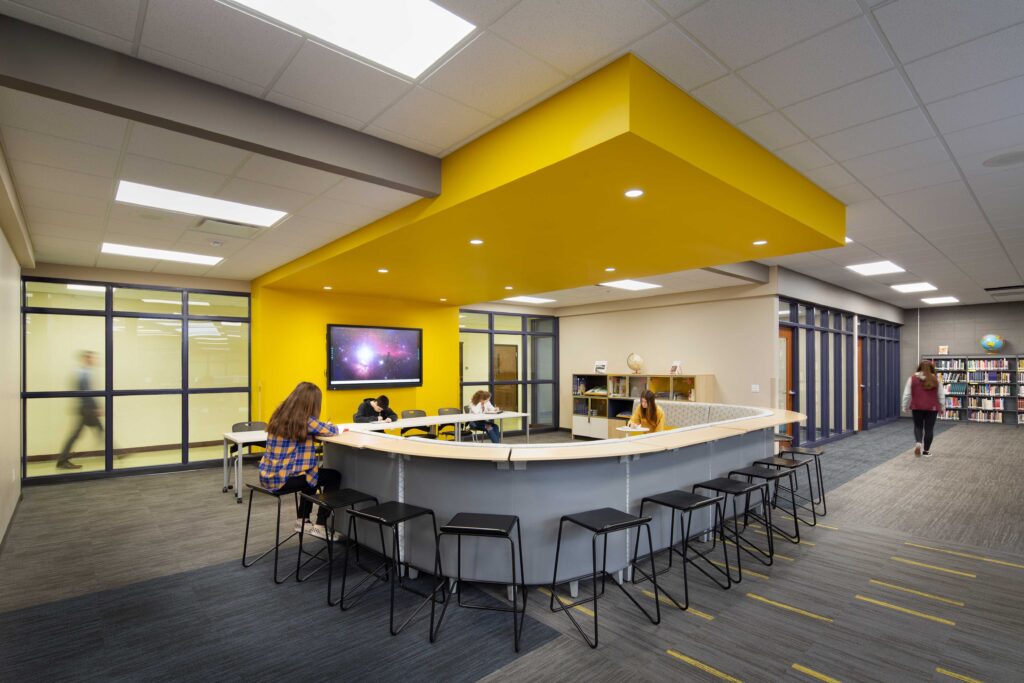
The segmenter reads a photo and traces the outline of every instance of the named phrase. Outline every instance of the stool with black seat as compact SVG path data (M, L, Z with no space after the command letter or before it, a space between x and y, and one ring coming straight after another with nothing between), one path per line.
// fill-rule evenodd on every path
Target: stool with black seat
M824 449L819 447L810 447L791 446L780 449L779 458L786 458L788 455L795 459L799 456L808 456L813 458L815 469L818 488L818 500L814 499L813 490L810 503L815 506L820 505L822 509L816 514L822 516L826 516L827 512L827 507L825 497L825 490L822 469L820 459L824 454Z
M786 478L789 482L789 491L795 491L795 484L796 472L794 468L774 468L755 465L730 471L729 476L737 475L746 477L749 483L754 479L760 479L770 486L774 485L774 490L770 498L771 507L778 507L777 500L781 479ZM793 530L792 534L783 530L771 520L768 508L762 508L763 514L753 512L748 509L744 515L753 518L764 525L765 532L770 538L775 532L792 543L800 544L800 528L795 497L791 497L791 510L793 517Z
M404 427L400 429L400 436L416 436L424 438L435 438L435 434L432 427ZM406 419L426 417L427 413L423 410L412 409L408 410L403 410L401 414L401 419Z
M450 422L449 424L442 424L437 426L436 435L436 439L455 440L457 437L457 430L461 426ZM462 414L462 410L454 408L442 408L438 409L438 416Z
M268 423L259 421L251 421L249 422L239 422L232 425L231 432L265 431ZM241 445L231 442L228 446L228 455L229 465L233 463L235 457L241 457L240 451ZM260 441L247 444L246 445L250 453L253 446L260 447L265 447L266 441ZM234 485L229 483L222 488L222 492L226 492L230 489L234 489Z
M735 578L730 575L730 582L740 583L742 579L742 559L740 551L745 552L764 566L771 566L774 562L774 544L772 534L767 532L767 547L763 548L744 536L747 526L747 516L749 512L751 494L757 492L760 496L760 507L765 510L766 518L771 519L771 507L767 482L756 482L742 481L728 477L720 477L694 484L691 489L695 493L700 489L714 492L724 496L727 504L731 496L733 514L732 519L732 528L726 523L722 524L721 531L724 543L731 542L737 550L735 554L737 573ZM741 513L737 507L737 498L744 497L744 509ZM740 529L740 517L744 518Z
M377 526L379 531L381 563L366 574L350 591L346 591L348 572L349 544L346 544L340 601L340 607L344 612L354 606L377 584L371 584L359 592L359 587L369 579L390 583L389 630L392 636L398 635L412 620L427 602L431 602L429 636L431 643L436 638L435 619L435 606L437 602L447 603L447 593L444 578L441 574L437 524L433 510L398 501L389 501L364 508L349 508L350 516ZM408 568L408 563L402 560L399 526L424 516L430 516L435 551L434 572L431 582L433 586L428 593L424 593L411 586L402 576L403 568ZM395 585L422 598L396 629L395 625ZM389 557L383 531L385 526L391 530L391 553Z
M776 497L779 490L789 494L796 507L810 513L810 520L805 516L796 517L799 522L812 527L817 525L816 519L817 515L816 506L814 502L814 480L811 473L810 466L813 460L812 458L800 459L774 456L754 461L754 466L792 470L794 471L793 484L796 488L788 488L780 481L776 483ZM807 477L808 490L811 494L810 498L798 493L799 481L798 474L802 467ZM797 498L805 502L796 503Z
M303 519L299 537L299 552L295 575L298 582L306 581L326 565L328 569L327 588L327 605L332 606L337 605L341 599L333 600L332 588L334 553L334 544L331 539L335 538L337 514L341 510L354 508L357 504L371 502L376 506L379 502L376 497L353 489L345 489L310 494L300 491L299 496L305 500L329 511L328 516L330 521L323 548L311 555L303 562L303 545L307 520ZM345 542L356 546L356 564L360 563L358 536L354 518L350 514ZM314 560L320 560L319 565L304 577L300 570ZM321 555L326 551L327 555L326 560Z
M479 437L486 434L483 430L480 430L473 427L471 422L463 423L462 430L462 437L469 436L472 441L475 442L479 441ZM470 408L467 404L462 411L467 414L471 413Z
M288 541L301 533L295 530L284 539L280 539L280 531L282 498L287 492L283 494L254 484L245 484L250 490L243 548L242 564L244 568L250 567L270 553L274 552L274 581L278 584L282 583L295 574L295 570L282 577L279 577L279 550ZM277 510L275 528L275 542L273 546L252 560L247 559L247 547L251 517L253 494L257 492L275 498L277 502ZM298 493L293 491L296 514L298 518ZM300 551L300 561L302 556Z
M550 612L561 611L568 616L583 638L592 649L597 647L599 638L598 599L603 596L608 577L644 615L653 624L660 624L660 597L654 561L653 543L650 527L651 518L632 515L614 508L606 507L563 516L560 520L549 606ZM618 583L607 571L607 548L608 534L641 527L646 529L651 561L651 580L654 591L655 617L651 615L624 586ZM570 602L558 595L558 570L563 529L566 522L572 523L592 532L592 574L563 580L561 584L574 580L584 581L590 578L592 582L592 596ZM577 606L593 603L594 636L592 641L570 611ZM604 538L602 569L597 567L597 540L599 536ZM598 578L602 580L598 591Z
M512 612L514 648L518 653L525 615L527 596L527 590L524 580L521 531L518 517L514 515L507 515L459 512L449 522L441 527L439 537L454 535L457 539L457 565L455 578L456 582L457 603L459 607L489 611ZM503 584L511 586L511 607L463 603L462 592L463 582L461 569L462 536L485 538L504 539L508 541L510 546L510 562L511 584L507 581L474 579L471 583ZM439 632L447 607L447 602L438 616L435 633ZM512 529L515 528L517 541L512 541ZM518 572L516 566L516 554L517 548L519 553ZM522 605L518 604L522 595Z
M644 497L641 502L639 516L644 517L645 506L649 503L670 508L671 523L669 544L665 551L669 556L668 566L656 571L657 576L672 570L674 555L678 554L682 559L684 590L684 600L681 605L663 586L661 590L681 611L689 608L687 564L691 564L723 589L729 589L731 585L728 554L722 531L724 520L724 495L710 497L678 490L674 490ZM711 528L712 544L711 553L715 548L718 540L722 540L724 568L715 566L708 555L690 546L693 512L714 506ZM639 537L638 533L635 543L631 566L634 572L633 584L652 579L638 564ZM674 547L675 513L679 512L681 535L681 550ZM703 560L707 567L697 563L698 558ZM711 575L710 570L719 576Z

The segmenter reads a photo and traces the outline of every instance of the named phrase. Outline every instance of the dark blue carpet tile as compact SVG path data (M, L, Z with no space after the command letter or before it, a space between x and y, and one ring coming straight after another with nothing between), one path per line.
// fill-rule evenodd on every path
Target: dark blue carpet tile
M273 584L268 558L247 570L235 561L123 587L0 614L0 681L206 681L305 681L325 679L375 681L475 681L514 660L511 614L459 609L452 598L437 643L428 643L429 603L397 638L388 633L388 589L383 582L348 612L326 606L326 573L322 571L305 583ZM557 638L556 631L526 616L520 655ZM396 591L396 611L399 618L418 601L415 594ZM502 603L472 588L464 590L466 601ZM421 577L413 585L426 590L430 577ZM294 567L294 549L283 566ZM544 597L532 589L531 602ZM355 569L349 578L362 576Z

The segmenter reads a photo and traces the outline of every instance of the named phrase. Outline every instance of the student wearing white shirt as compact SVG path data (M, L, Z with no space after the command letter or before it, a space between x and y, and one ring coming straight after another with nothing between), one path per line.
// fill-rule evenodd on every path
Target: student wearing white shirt
M500 411L492 405L490 401L491 395L488 391L479 390L473 395L469 408L469 412L473 414L478 414L499 413ZM491 421L475 421L470 423L471 428L485 431L490 439L492 443L500 443L501 436L498 427Z

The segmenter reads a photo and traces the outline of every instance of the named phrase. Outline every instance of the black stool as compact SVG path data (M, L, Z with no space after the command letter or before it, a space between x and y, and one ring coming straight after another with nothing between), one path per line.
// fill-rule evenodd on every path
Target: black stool
M560 520L553 577L550 588L551 594L549 608L552 612L561 611L565 613L590 647L595 649L598 645L598 599L604 595L606 579L611 577L606 570L607 564L607 534L628 529L642 527L646 528L651 556L651 580L654 588L656 617L652 617L648 611L621 585L611 576L613 582L653 624L660 624L660 598L655 569L652 537L649 524L651 517L638 517L613 508L602 508L563 516ZM588 576L579 577L579 581L592 578L593 596L573 602L565 602L557 595L558 575L558 567L563 527L567 521L593 532L592 541L592 562L593 572ZM592 642L570 611L574 607L593 602L594 638ZM597 554L596 543L598 536L604 536L603 564L600 572L597 567ZM600 575L602 587L598 593L597 580ZM559 604L555 606L556 598Z
M788 488L782 485L781 481L776 483L776 498L778 490L786 491L794 501L798 498L806 502L795 505L800 509L811 513L810 521L805 517L795 517L802 523L808 526L816 526L817 511L814 502L814 480L810 471L811 458L802 459L773 457L775 456L754 461L754 465L774 468L794 470L795 487L799 488L799 479L797 475L800 468L803 468L806 474L810 498L796 493L796 489Z
M448 535L455 535L457 539L457 561L456 586L458 607L512 613L515 652L519 651L520 638L525 617L527 594L522 554L521 531L518 516L475 513L457 513L447 524L441 527L439 538ZM461 541L463 536L483 537L505 539L510 543L510 557L512 597L512 607L498 607L475 604L465 604L462 600L461 551ZM439 632L447 607L447 601L438 616L435 634ZM489 583L496 584L507 583L500 581L483 581L477 580L473 583ZM517 546L519 551L519 568L517 581L516 558ZM518 542L513 542L511 535L514 526L516 530ZM518 598L522 594L522 605L520 608Z
M333 541L335 535L337 511L347 508L352 509L357 504L372 501L375 505L379 503L377 497L352 489L345 489L312 495L300 491L300 497L313 504L328 509L330 522L324 547L302 562L306 522L304 518L299 536L299 555L297 560L296 581L302 582L308 579L325 566L328 566L327 593L327 602L329 606L337 605L339 600L332 599L333 558L334 560ZM353 518L350 514L345 543L354 543L356 550L356 561L359 565L358 533ZM320 560L320 564L312 571L305 576L301 576L301 569L314 560ZM327 555L326 561L321 556L326 549Z
M813 456L818 487L818 500L813 500L813 490L811 502L812 505L821 505L821 511L816 514L826 517L827 511L827 507L825 497L825 490L820 459L824 454L824 449L816 447L811 448L807 447L792 446L781 449L779 455L784 458L788 454L792 455L793 459L797 456Z
M673 565L673 556L679 553L683 562L684 601L681 605L663 586L661 590L680 610L685 610L689 607L687 565L691 564L722 588L727 590L731 585L727 549L722 535L723 554L725 562L725 570L713 565L709 557L696 548L690 548L692 512L714 505L713 523L710 530L712 534L713 550L721 533L724 516L724 496L708 497L698 494L674 490L642 498L639 517L644 517L644 507L648 502L667 507L672 509L669 546L666 550L669 555L668 566L655 573L660 575L670 571ZM639 533L636 539L631 566L634 570L633 583L638 583L637 572L646 580L652 580L637 564ZM675 514L678 510L682 537L682 550L676 549L674 544ZM696 563L697 558L703 559L709 568L725 578L724 582L711 574L702 566ZM691 557L689 550L696 554Z
M731 537L731 542L736 546L736 555L737 577L729 580L738 583L742 581L742 565L740 551L745 552L763 565L770 566L774 563L774 546L772 534L767 534L767 549L762 548L742 535L746 528L751 494L757 491L760 495L761 506L766 512L767 519L771 518L771 508L767 483L745 482L730 478L717 478L703 482L694 484L692 488L693 492L702 489L716 492L725 496L727 502L730 495L732 498L733 518L733 528L723 522L721 529L724 544L727 535ZM743 531L740 530L739 517L736 500L740 496L744 496Z
M246 484L249 489L249 499L244 539L242 564L244 568L250 567L270 553L274 552L274 581L278 584L282 583L292 576L296 571L291 572L285 576L279 578L279 548L289 540L299 534L296 530L282 540L280 538L281 508L281 500L283 494L252 484ZM253 496L255 492L270 496L277 500L277 512L275 528L275 543L273 547L267 550L251 561L247 559L247 546L250 524ZM294 497L296 514L298 518L298 495L296 491ZM301 560L301 551L299 556Z
M383 562L372 570L351 590L353 594L370 577L390 583L389 632L394 636L399 634L411 621L427 602L431 603L430 628L429 632L430 642L434 641L436 634L434 623L434 606L437 601L436 594L440 588L442 603L448 603L444 577L440 573L440 560L436 519L433 510L401 502L391 501L360 509L350 508L349 515L378 526ZM402 559L399 538L399 525L423 516L430 516L435 548L434 588L428 593L423 593L408 585L401 576L403 565L408 566ZM395 585L423 598L398 627L395 627ZM348 569L349 545L346 545L340 601L341 610L348 610L375 586L369 586L357 595L355 600L347 600L346 588ZM392 554L388 556L383 531L384 526L390 527L392 538ZM377 573L384 568L383 578Z
M777 499L781 478L788 478L791 491L795 489L795 470L791 468L780 469L764 467L756 465L731 471L728 476L736 475L745 476L748 482L755 478L762 480L771 487L774 483L775 489L771 497L771 505L778 508ZM791 497L793 520L793 533L791 534L782 530L779 526L773 523L769 515L762 515L746 510L745 515L755 519L764 525L766 534L770 537L773 533L777 533L790 542L800 544L800 530L795 497Z

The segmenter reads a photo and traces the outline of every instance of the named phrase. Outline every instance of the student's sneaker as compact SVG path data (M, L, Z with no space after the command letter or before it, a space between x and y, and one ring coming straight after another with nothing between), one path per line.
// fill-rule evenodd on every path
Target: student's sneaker
M295 532L302 532L303 521L306 521L307 531L312 528L312 524L307 521L309 520L296 519L294 529Z
M915 446L914 451L914 455L917 457L921 456L922 452L922 444L918 443Z
M72 463L69 459L68 461L58 462L56 464L56 469L81 469L83 465Z
M313 536L324 540L328 540L328 532L324 525L314 524L308 526L308 532ZM334 542L339 542L343 539L339 532L334 532L333 536L330 540Z
M932 457L932 453L929 451L923 451L923 456L927 458L928 458Z

